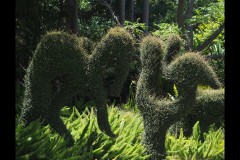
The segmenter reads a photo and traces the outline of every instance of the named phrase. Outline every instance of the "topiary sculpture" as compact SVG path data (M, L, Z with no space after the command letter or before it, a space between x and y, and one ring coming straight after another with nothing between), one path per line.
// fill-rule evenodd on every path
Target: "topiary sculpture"
M194 107L194 104L196 100L196 91L198 83L208 85L214 88L218 88L220 84L213 70L204 60L201 56L194 53L187 53L175 59L168 67L165 72L167 77L175 82L178 88L178 98L174 101L167 100L163 98L158 98L158 91L155 86L158 85L161 79L161 65L162 53L160 41L153 37L145 37L140 46L142 66L140 77L137 84L136 101L144 121L144 129L143 142L147 149L148 153L152 154L151 159L155 160L164 158L166 156L165 147L165 138L166 132L170 126L180 120L184 116L191 112Z
M194 110L189 114L185 117L183 119L180 127L183 127L184 135L187 136L191 136L192 132L192 128L197 121L199 121L201 132L207 132L211 124L215 124L215 126L220 127L224 121L224 89L220 89L218 90L203 90L198 92L197 95L196 102L194 106ZM201 138L203 141L203 137L201 134Z
M181 46L181 39L177 34L173 34L171 35L170 35L167 41L167 45L166 43L167 46L165 52L164 61L168 64L179 54Z
M69 140L68 146L72 146L74 142L73 138L65 126L60 118L60 110L72 96L77 94L83 97L88 96L96 103L97 111L97 117L99 128L109 136L114 137L109 124L106 104L107 96L119 96L124 82L128 74L132 55L133 45L133 40L130 34L120 27L116 27L109 30L108 32L94 48L90 40L86 38L82 38L62 32L55 32L49 33L42 38L30 63L25 78L25 89L23 105L21 115L21 119L27 124L38 118L43 119L58 133L65 138Z
M196 103L193 111L190 113L179 122L175 124L171 127L170 131L174 133L178 132L179 128L183 126L184 135L189 137L192 133L192 128L194 124L198 121L200 121L200 127L202 131L203 132L207 132L208 129L210 125L214 123L219 127L222 123L224 120L224 91L225 90L222 89L218 90L210 90L200 91L197 95ZM164 60L164 64L166 65L170 64L175 57L179 56L179 53L181 45L181 39L178 35L173 34L169 38L167 42L167 47L165 53ZM162 87L163 89L163 94L165 95L169 92L172 96L174 93L173 87L174 85L173 81L166 79L162 79L163 83ZM177 127L177 131L172 129L173 128L174 128Z
M166 65L170 64L175 57L178 56L179 56L179 54L181 46L181 39L177 34L174 34L170 35L167 41L166 45L165 54L163 58L163 64ZM165 98L168 94L169 93L170 95L174 95L174 91L173 87L174 85L173 81L169 80L170 79L165 79L165 77L162 77L162 83L161 87L163 91L163 95Z

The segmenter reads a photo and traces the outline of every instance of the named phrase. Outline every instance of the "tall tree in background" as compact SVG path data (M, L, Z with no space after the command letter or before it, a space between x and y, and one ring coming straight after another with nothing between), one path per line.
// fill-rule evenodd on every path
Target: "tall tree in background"
M143 19L143 24L144 22L146 26L145 33L148 33L149 19L149 0L143 0L143 17L142 15Z
M177 15L177 23L179 28L182 28L184 23L184 0L178 0L178 4Z
M78 18L78 10L77 1L75 0L65 0L64 3L64 9L66 24L67 30L71 33L79 35Z
M122 27L123 25L124 27L125 17L125 0L120 0L119 3L119 7L120 5L119 10L120 10L119 13L120 13L119 16L119 21Z
M133 22L134 20L134 0L127 0L126 3L126 19L129 21Z
M188 46L188 50L192 50L193 48L193 25L189 24L186 25L186 26L188 41L187 40L188 45L186 46ZM193 15L193 10L194 0L189 0L188 7L188 11L186 17L187 19L191 19Z

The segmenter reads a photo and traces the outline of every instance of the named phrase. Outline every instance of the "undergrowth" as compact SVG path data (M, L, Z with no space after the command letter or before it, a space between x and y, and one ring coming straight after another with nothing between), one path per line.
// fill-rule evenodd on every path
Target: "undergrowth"
M168 152L167 160L183 160L181 159L190 160L223 160L224 158L224 129L220 127L217 131L212 127L210 127L208 133L203 133L204 140L203 143L200 139L201 130L200 132L199 120L194 126L192 136L188 138L184 137L182 128L180 129L180 133L179 137L174 136L169 133L167 135L165 146L166 146L167 154Z
M126 105L124 110L111 106L108 107L109 116L109 120L112 130L117 137L115 139L107 136L98 129L94 108L87 107L81 114L75 107L64 107L61 111L61 117L68 129L71 133L76 141L75 145L70 148L66 148L66 143L49 125L45 126L41 126L41 124L38 120L32 122L28 127L23 127L22 124L16 124L16 160L44 160L48 159L55 160L122 160L141 160L148 159L149 155L145 155L145 149L141 142L142 138L143 128L142 118L139 112L130 111L126 110ZM217 130L210 128L208 133L203 133L204 141L199 140L200 134L201 134L199 125L197 122L194 127L192 136L188 138L184 137L182 129L180 129L180 136L177 137L168 133L166 137L166 142L165 144L168 155L165 159L169 160L196 160L203 159L220 160L224 159L224 129L220 128ZM17 115L16 122L18 119Z
M114 159L120 159L127 160L131 159L142 160L147 159L150 155L144 155L145 149L141 144L141 134L143 129L141 116L128 111L122 111L119 109L113 107L109 107L109 121L114 132L118 136L114 139L110 138L100 131L97 125L96 117L93 108L87 108L80 114L76 108L65 107L61 110L62 114L62 119L76 141L76 144L70 148L65 147L66 142L48 126L42 127L39 121L35 121L25 128L24 128L19 124L16 128L16 160L43 159L60 160L64 159L71 160L92 160L99 159L103 160Z

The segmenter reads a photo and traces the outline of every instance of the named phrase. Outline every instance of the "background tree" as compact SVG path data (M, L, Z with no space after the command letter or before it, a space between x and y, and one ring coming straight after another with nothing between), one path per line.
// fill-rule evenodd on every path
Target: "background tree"
M193 48L193 25L187 24L186 26L187 34L187 38L188 38L187 42L188 50L192 50ZM189 0L188 7L188 11L186 17L187 19L191 19L193 14L193 10L194 0Z
M177 17L177 23L180 29L183 25L184 23L184 0L179 0L178 2Z
M120 12L119 16L119 19L121 26L124 26L125 18L125 0L119 0L119 11L120 9L119 14Z
M79 31L78 20L79 16L78 15L78 10L77 1L75 0L65 0L64 3L64 12L66 23L67 30L72 33L75 34L79 35Z
M129 21L133 22L134 20L134 0L126 0L126 19Z
M143 0L143 11L142 18L143 16L142 20L144 24L145 23L146 26L145 33L148 33L149 19L149 0Z

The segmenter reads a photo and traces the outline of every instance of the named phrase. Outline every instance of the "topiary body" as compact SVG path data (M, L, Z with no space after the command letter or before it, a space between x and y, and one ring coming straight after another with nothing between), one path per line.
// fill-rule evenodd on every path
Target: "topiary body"
M209 85L214 88L219 87L219 83L211 67L206 63L202 57L194 53L187 53L175 59L166 69L166 74L165 76L174 81L174 83L178 86L179 94L178 98L174 101L167 100L158 96L159 93L158 86L161 80L161 67L162 53L160 41L153 37L145 37L142 42L140 50L141 52L142 70L137 84L136 99L137 104L142 114L144 122L144 131L143 142L147 149L148 153L152 154L151 159L155 160L162 159L166 156L165 145L165 138L167 130L170 126L178 121L184 116L191 112L194 108L194 104L196 100L196 90L198 84L202 84Z
M214 123L218 126L220 126L224 120L223 113L224 115L224 91L225 90L222 89L218 90L210 90L202 91L197 94L197 97L194 111L190 113L179 122L170 128L171 133L176 133L176 131L178 135L179 132L174 129L176 127L178 131L180 127L183 127L184 135L189 137L192 133L192 128L194 124L198 121L200 121L200 127L202 131L203 132L207 132L208 129L210 125ZM171 35L168 40L167 43L167 47L165 52L164 63L164 64L168 65L173 61L175 57L180 56L179 53L180 49L181 39L176 35ZM174 82L170 80L166 79L163 78L163 82L164 82L162 86L163 88L164 94L171 93L169 94L174 95L174 89L173 91Z
M96 103L98 124L100 129L110 136L114 136L110 128L108 120L108 115L106 105L107 96L110 95L115 96L119 96L124 82L129 71L133 47L133 42L132 38L128 32L121 28L115 27L107 33L92 51L93 45L87 38L82 38L62 32L55 32L49 33L42 38L30 63L25 78L25 89L23 106L21 115L21 119L27 123L27 124L36 119L41 118L62 136L71 141L67 144L72 147L74 140L60 118L60 109L70 100L73 95L88 96Z
M210 125L215 124L215 126L220 127L224 121L224 89L220 89L218 90L206 90L198 91L195 105L193 111L185 117L183 119L181 122L183 123L183 127L184 135L187 136L191 136L192 132L192 128L197 121L199 121L200 126L201 130L202 133L208 131ZM202 135L200 139L203 139Z
M167 41L166 46L167 46L165 50L165 54L163 58L163 64L165 65L169 65L176 56L179 56L180 49L181 47L181 43L182 39L176 34L171 34L173 35L170 35ZM165 98L168 94L173 95L174 95L174 91L173 87L174 85L173 81L170 80L165 78L166 77L162 77L162 85L163 95Z

